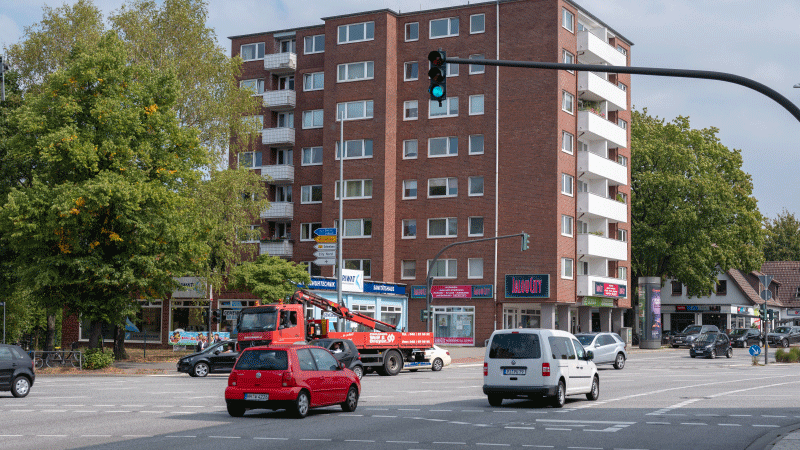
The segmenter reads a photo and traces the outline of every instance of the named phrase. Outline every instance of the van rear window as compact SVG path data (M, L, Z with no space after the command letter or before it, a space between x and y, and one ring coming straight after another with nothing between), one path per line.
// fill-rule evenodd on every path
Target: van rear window
M489 358L516 359L537 359L541 357L541 349L538 335L526 333L518 333L516 334L496 334L492 340L489 353Z
M288 370L288 363L287 352L283 350L245 350L237 361L235 369L238 370Z

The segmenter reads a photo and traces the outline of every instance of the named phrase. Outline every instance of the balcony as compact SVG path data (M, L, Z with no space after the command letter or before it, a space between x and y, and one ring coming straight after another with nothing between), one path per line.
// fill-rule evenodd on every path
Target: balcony
M578 88L580 100L601 101L608 101L608 110L627 110L627 97L626 92L595 73L578 71Z
M282 145L291 146L295 145L295 129L286 127L278 127L276 128L266 128L262 130L262 144L270 146L278 146Z
M591 257L595 257L618 261L626 261L628 258L628 246L626 242L608 238L592 234L578 234L577 239L576 254L585 255Z
M267 178L269 182L278 183L294 183L294 165L268 165L266 166L261 166L261 176Z
M627 148L627 135L626 131L617 125L594 113L589 111L578 111L578 134L582 135L582 139L591 141L596 140L606 140L612 143L611 147L622 147Z
M294 53L282 53L268 54L264 56L264 69L276 75L292 73L296 71L297 59L297 55Z
M610 185L628 185L628 177L627 168L618 163L589 151L578 151L577 171L583 174L581 179L596 179L600 178L609 180Z
M605 64L617 66L623 66L627 65L627 60L626 56L619 52L605 41L589 31L579 31L577 37L578 62L584 64Z
M292 90L276 90L274 91L268 91L263 94L263 106L272 110L273 111L285 111L294 109L296 105L296 91Z
M576 296L598 296L602 297L606 295L601 295L595 291L595 284L596 282L621 286L626 286L626 294L627 291L628 280L621 279L602 276L588 275L578 275L576 282ZM626 296L621 296L618 298L628 298L627 294Z
M265 242L260 243L260 255L267 254L271 256L286 258L292 258L293 254L293 243L288 240L279 240L281 241Z
M276 220L289 220L293 219L293 203L289 202L271 202L269 208L261 212L260 217L261 219Z
M577 215L585 214L593 218L605 218L612 222L623 223L627 223L627 205L612 199L594 194L585 192L578 192L577 199Z

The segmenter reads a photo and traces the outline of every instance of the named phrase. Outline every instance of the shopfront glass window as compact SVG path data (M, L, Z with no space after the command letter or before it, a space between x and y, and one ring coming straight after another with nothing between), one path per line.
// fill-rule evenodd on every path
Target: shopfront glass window
M125 339L128 342L144 342L146 332L146 340L153 343L160 342L161 338L161 319L162 305L160 300L158 301L144 301L140 303L141 309L133 316L127 318L125 328L126 332ZM80 329L79 340L84 341L89 341L91 330L91 321L87 319L82 319L80 323ZM114 341L114 326L107 323L101 323L101 335L104 341Z
M402 307L398 306L386 305L388 306L381 306L381 321L392 324L396 327L400 324L402 313Z
M436 344L449 345L474 345L474 307L436 307L434 310L434 341Z

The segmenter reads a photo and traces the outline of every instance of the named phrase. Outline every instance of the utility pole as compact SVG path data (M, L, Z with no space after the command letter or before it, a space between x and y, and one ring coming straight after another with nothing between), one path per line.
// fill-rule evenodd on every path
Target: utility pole
M7 64L5 64L4 56L0 56L0 76L2 81L0 83L2 86L1 88L0 101L5 101L5 83L4 74L9 68Z

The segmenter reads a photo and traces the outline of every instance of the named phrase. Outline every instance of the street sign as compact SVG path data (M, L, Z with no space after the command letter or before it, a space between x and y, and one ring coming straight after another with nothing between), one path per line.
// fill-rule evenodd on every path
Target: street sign
M335 265L336 263L336 259L334 258L319 258L314 261L314 263L320 266L327 265Z
M766 301L771 299L772 297L772 292L766 289L765 289L760 292L760 296L762 299Z
M337 228L319 228L314 231L314 234L318 236L336 236L337 232Z
M242 305L241 301L231 301L231 308L234 310L240 310L242 309Z
M760 355L761 351L761 347L757 345L752 345L749 349L749 351L750 355L755 357L756 356Z
M768 289L769 285L774 277L771 275L759 275L759 279L761 283L764 287L766 289Z
M314 252L314 256L317 258L335 258L336 254L336 251L323 251L319 250Z
M314 240L319 243L336 243L337 239L335 235L331 236L325 235L327 236L315 236Z
M337 247L336 243L319 243L315 244L314 248L318 250L336 250L336 246Z

